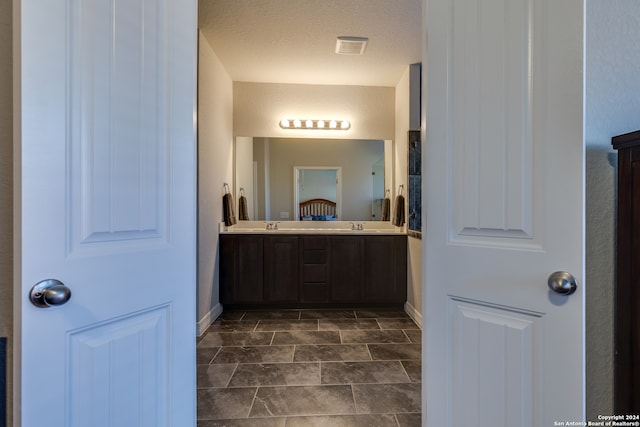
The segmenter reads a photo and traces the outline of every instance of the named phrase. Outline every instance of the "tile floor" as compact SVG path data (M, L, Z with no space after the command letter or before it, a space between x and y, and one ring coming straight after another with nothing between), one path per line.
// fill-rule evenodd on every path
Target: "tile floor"
M388 426L398 427L421 426L421 331L403 311L378 309L332 310L225 311L197 342L198 427L229 426L289 427L294 426L369 427Z

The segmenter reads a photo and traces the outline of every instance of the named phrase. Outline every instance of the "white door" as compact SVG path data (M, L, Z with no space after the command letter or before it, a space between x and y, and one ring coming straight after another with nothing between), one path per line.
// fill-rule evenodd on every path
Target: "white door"
M15 208L21 223L14 235L18 244L16 279L22 285L16 289L20 370L18 379L21 383L19 415L24 427L93 426L195 426L195 244L196 150L194 126L197 7L195 0L48 0L13 2L20 7L20 21L15 23L20 35L19 81L20 89L18 112L21 143L16 146L19 198ZM44 279L58 279L71 290L70 300L62 305L39 309L28 300L31 287Z
M426 123L424 155L426 232L425 241L425 327L424 370L425 422L429 427L442 426L512 427L517 426L553 426L555 422L584 421L584 303L583 52L583 0L427 0L426 4ZM577 278L577 291L568 297L551 291L547 285L548 276L555 271L567 271Z

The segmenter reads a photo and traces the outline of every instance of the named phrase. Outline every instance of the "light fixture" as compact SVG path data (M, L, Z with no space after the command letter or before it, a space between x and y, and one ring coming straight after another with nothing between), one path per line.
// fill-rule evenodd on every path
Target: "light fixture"
M346 120L331 120L299 119L283 119L279 122L279 126L283 129L314 130L346 130L350 129L350 122Z

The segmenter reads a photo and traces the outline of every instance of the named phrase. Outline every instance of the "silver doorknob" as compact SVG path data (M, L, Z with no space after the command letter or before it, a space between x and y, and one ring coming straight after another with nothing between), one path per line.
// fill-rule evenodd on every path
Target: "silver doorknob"
M548 287L553 291L559 294L564 295L571 295L576 291L577 287L577 282L574 276L567 272L561 271L556 271L549 276L548 281Z
M31 301L35 306L43 308L64 304L71 298L71 290L61 282L55 279L47 279L37 283L32 288L29 296Z

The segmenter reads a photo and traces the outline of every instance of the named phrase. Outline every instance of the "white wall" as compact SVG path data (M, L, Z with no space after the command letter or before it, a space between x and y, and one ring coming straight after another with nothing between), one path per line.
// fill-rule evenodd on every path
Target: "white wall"
M234 136L271 137L330 138L343 139L394 139L394 88L390 87L343 86L317 85L277 84L234 82ZM351 123L351 128L346 131L336 131L322 130L316 131L286 130L279 127L279 121L284 118L321 119L348 119Z
M13 311L12 307L13 293L12 254L13 218L12 188L13 160L13 135L12 128L13 124L12 67L12 1L0 1L0 65L0 296L0 337L8 337L8 352L9 362L6 368L10 378L12 370L11 368ZM7 405L9 420L12 406L11 379L8 377L9 383L7 389L8 394ZM2 426L4 420L0 420Z
M615 268L616 163L618 159L611 148L611 137L640 129L640 80L637 73L640 68L640 3L636 0L586 0L586 72L585 121L587 192L586 196L587 212L586 266L587 318L587 419L596 419L597 415L613 413L613 328Z
M218 225L222 220L222 199L224 192L223 183L233 184L232 166L233 162L233 82L206 40L201 33L199 38L198 117L198 269L197 314L200 332L222 311L219 302L219 282Z
M391 194L396 194L400 185L404 185L406 198L406 193L408 174L408 132L410 128L410 67L408 66L401 79L396 86L395 113L396 128L394 156L395 160L395 184ZM421 325L422 309L422 241L414 237L408 237L407 311ZM409 202L405 198L405 205Z

